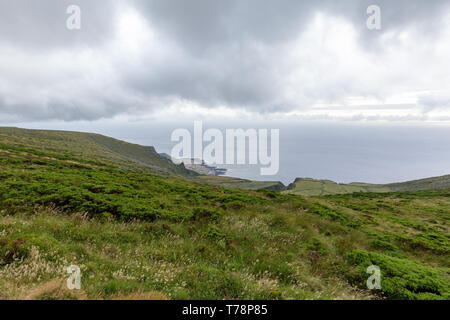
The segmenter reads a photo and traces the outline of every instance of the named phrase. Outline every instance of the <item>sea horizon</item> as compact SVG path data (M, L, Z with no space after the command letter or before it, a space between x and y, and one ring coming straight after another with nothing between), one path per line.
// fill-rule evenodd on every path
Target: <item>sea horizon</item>
M259 181L279 181L287 186L297 178L310 178L324 180L331 180L338 183L362 182L377 184L384 184L421 179L449 174L450 144L450 126L436 125L383 123L367 125L355 123L344 124L340 123L330 123L325 126L321 123L297 123L261 122L255 124L255 127L280 128L280 162L278 174L263 177L260 173L261 165L238 165L212 164L217 167L228 169L226 176ZM48 123L42 124L18 123L13 126L33 129L64 130L99 133L132 143L155 147L157 152L170 154L175 142L170 141L171 133L178 128L185 128L192 131L193 122L161 123L149 123L144 121L125 124L86 122ZM206 122L205 128L217 128L223 131L227 128L241 128L245 130L250 128L248 124Z

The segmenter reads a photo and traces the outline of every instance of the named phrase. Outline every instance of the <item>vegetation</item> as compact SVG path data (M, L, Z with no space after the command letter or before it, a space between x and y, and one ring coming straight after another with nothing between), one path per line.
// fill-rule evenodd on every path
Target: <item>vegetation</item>
M254 181L243 179L231 177L219 176L197 176L192 178L195 181L202 183L214 185L219 186L226 188L237 188L251 190L266 189L272 191L282 191L286 190L286 186L282 183L278 181Z
M155 158L155 162L137 154L153 149L132 145L102 136L92 139L90 134L40 131L0 128L0 298L53 299L368 299L449 299L449 250L450 189L385 193L358 193L341 195L304 197L267 190L249 190L226 188L199 183L201 179L182 168ZM82 274L82 290L65 290L66 268L71 265L80 266ZM378 265L382 271L381 290L368 290L365 286L368 275L364 271L372 264Z
M446 189L450 188L450 175L446 175L444 176L417 180L399 183L387 184L371 184L359 182L355 182L348 184L339 184L330 180L319 180L308 178L298 178L287 187L286 193L310 196L326 195L345 194L363 192L373 192L380 193L400 191L413 191L439 189Z

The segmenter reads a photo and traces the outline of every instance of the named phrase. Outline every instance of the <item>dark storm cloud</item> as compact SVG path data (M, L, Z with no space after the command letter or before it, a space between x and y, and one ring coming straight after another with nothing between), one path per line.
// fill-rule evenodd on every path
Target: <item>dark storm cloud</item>
M383 54L384 48L380 38L387 32L397 32L413 27L423 37L429 39L439 36L448 4L445 0L424 1L388 0L335 1L259 0L135 0L131 1L45 0L0 0L0 99L0 114L26 119L92 120L124 113L147 111L165 107L173 99L191 102L209 108L224 106L231 108L243 108L255 112L279 112L308 107L319 101L338 102L346 96L383 95L396 89L393 84L402 83L401 89L409 90L427 89L422 83L410 88L404 73L378 75L377 54ZM342 21L351 25L356 33L358 47L349 54L371 54L376 58L369 71L351 67L354 59L357 64L359 59L351 56L334 61L320 45L311 46L311 42L319 41L315 36L293 46L310 27L318 12L338 20L327 26L330 32ZM117 44L117 24L126 7L134 8L157 38L151 44L141 43L137 53L130 53L129 43ZM80 5L82 12L82 29L74 32L66 29L67 5ZM366 28L367 7L373 4L380 6L382 11L382 30L373 32ZM431 60L423 62L423 67L434 70L439 63ZM295 48L299 58L288 57ZM41 51L53 53L43 58ZM61 59L57 59L59 50L63 52ZM374 79L363 73L372 72ZM331 54L339 50L333 47ZM360 63L362 69L368 64ZM137 35L129 34L130 39Z

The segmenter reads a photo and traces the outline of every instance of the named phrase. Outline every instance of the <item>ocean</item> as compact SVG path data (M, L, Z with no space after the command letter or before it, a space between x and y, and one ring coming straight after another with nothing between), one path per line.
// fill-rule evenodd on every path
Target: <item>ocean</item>
M327 179L342 183L356 182L379 183L391 183L442 175L450 173L450 125L418 123L355 123L279 122L253 122L211 123L204 121L204 128L216 128L224 132L228 128L263 128L280 130L280 164L278 173L272 176L261 176L259 165L217 165L228 169L227 176L256 180L280 181L287 185L297 177L308 177L318 179ZM96 122L41 123L37 124L23 123L14 126L30 128L53 129L96 132L134 143L145 145L154 146L158 152L170 153L176 143L170 141L171 132L177 128L186 128L193 133L193 122L182 123L137 121L133 122L96 121Z

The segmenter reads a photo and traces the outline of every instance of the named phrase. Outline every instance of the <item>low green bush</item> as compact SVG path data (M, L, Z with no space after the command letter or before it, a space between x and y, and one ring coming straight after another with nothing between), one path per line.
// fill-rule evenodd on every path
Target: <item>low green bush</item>
M381 271L381 291L388 299L409 299L413 300L420 299L450 299L450 294L449 269L439 269L425 266L408 259L397 258L384 254L359 250L355 250L346 255L346 259L349 264L357 266L358 272L348 279L354 284L364 286L369 275L366 272L368 267L372 265L378 266Z

